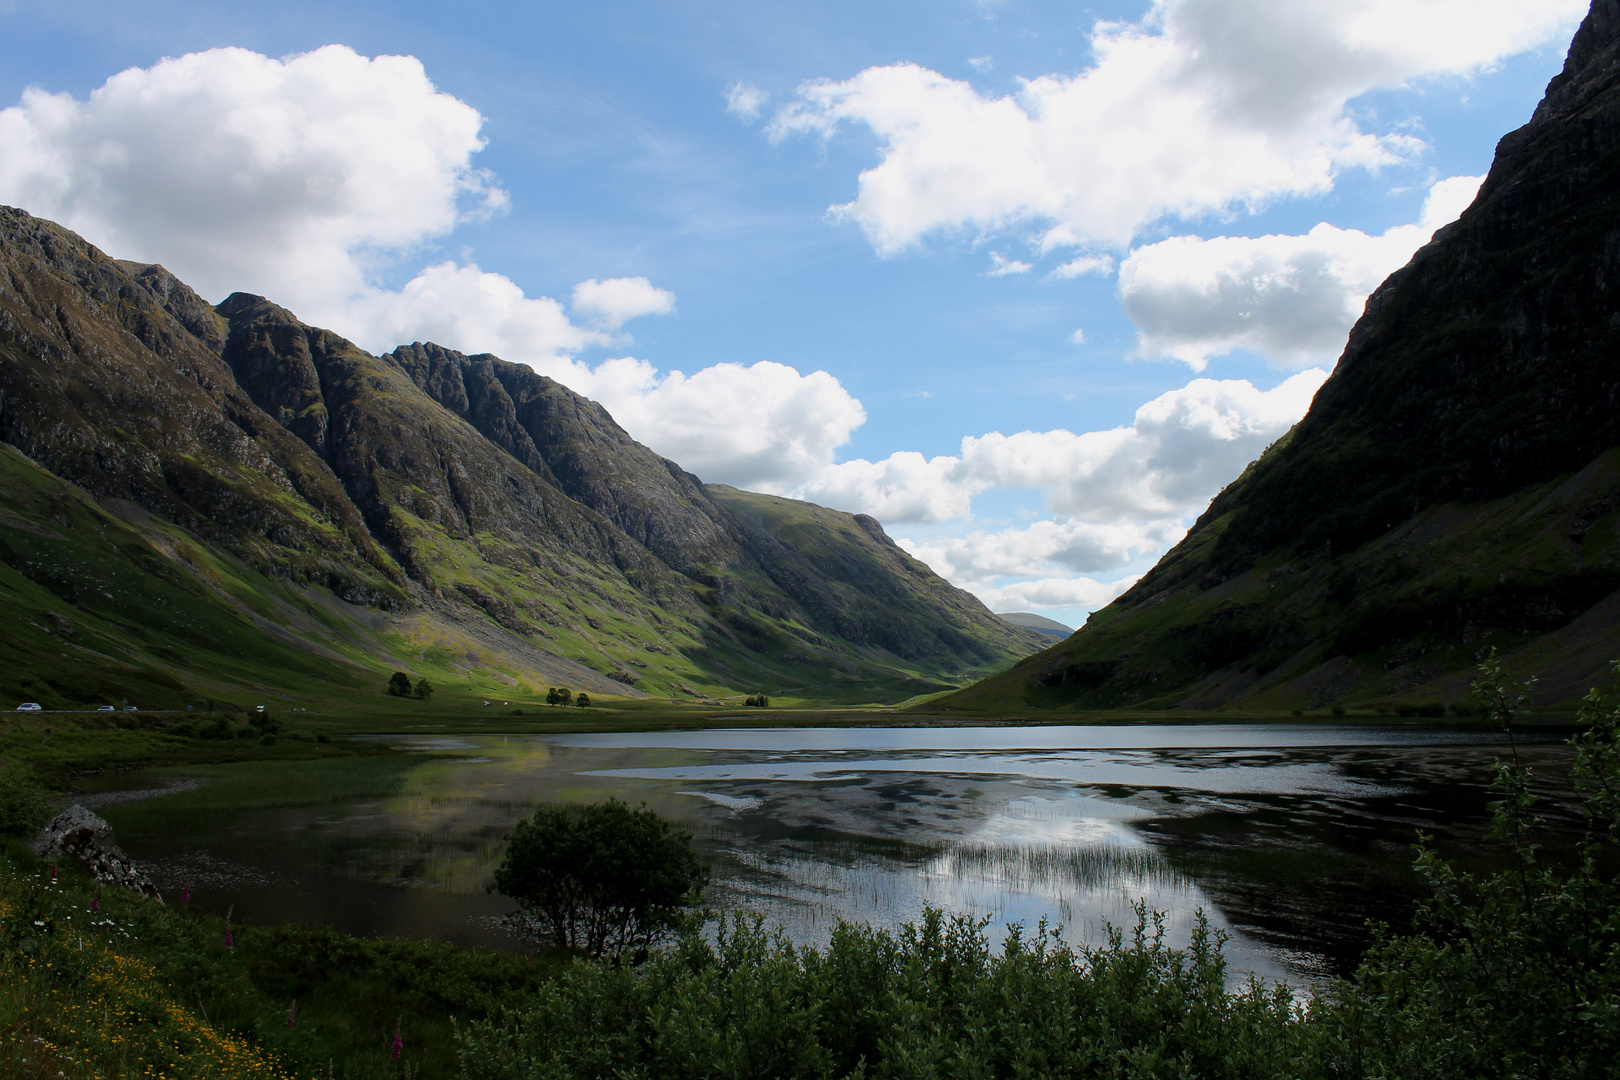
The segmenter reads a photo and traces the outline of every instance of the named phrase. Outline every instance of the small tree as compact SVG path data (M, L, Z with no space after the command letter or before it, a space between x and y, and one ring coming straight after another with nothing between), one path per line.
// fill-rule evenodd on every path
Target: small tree
M397 670L390 678L387 689L388 694L395 696L409 696L412 692L412 684L406 673Z
M575 705L580 708L586 708L591 706L592 702L588 693L582 692L575 698Z
M433 693L434 689L426 678L422 678L416 685L414 691L414 695L421 700L427 700Z
M557 690L558 704L565 707L571 704L573 696L571 691L565 687L559 687Z
M547 704L554 706L558 705L560 698L556 687L549 687L546 699Z
M688 910L700 903L710 870L692 849L690 834L675 828L644 805L634 810L618 799L604 803L539 809L530 821L520 821L507 838L508 847L490 888L517 901L520 909L510 917L510 925L527 936L600 959L619 961L625 954L642 952L679 927Z

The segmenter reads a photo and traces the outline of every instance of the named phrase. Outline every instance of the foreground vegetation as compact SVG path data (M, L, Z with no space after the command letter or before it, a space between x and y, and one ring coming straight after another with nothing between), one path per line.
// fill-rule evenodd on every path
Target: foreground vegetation
M1418 865L1434 891L1409 935L1382 934L1352 979L1311 1000L1255 980L1230 988L1220 939L1201 921L1186 951L1167 947L1161 922L1145 910L1133 935L1074 951L1043 926L1027 938L1016 929L995 955L982 924L929 911L920 925L893 934L841 924L827 950L802 949L741 918L724 925L712 944L694 933L638 970L576 962L533 1003L469 1025L463 1036L463 1070L470 1080L614 1077L1080 1077L1363 1078L1594 1077L1620 1074L1620 889L1614 876L1620 841L1620 706L1593 692L1586 700L1575 775L1589 826L1578 866L1562 871L1539 864L1528 771L1515 762L1498 764L1493 834L1511 854L1511 870L1478 879L1459 872L1420 843ZM1493 656L1480 688L1485 715L1512 730L1527 694L1505 688Z
M594 962L559 950L528 957L430 943L362 941L323 928L233 926L171 897L167 908L121 892L100 892L73 867L42 864L12 841L0 853L0 1075L32 1077L464 1077L473 1080L609 1077L899 1077L952 1076L1342 1078L1588 1077L1620 1075L1620 705L1593 693L1584 704L1574 777L1588 822L1576 861L1555 867L1539 845L1528 771L1511 760L1497 769L1494 834L1506 851L1505 872L1470 877L1421 846L1417 864L1432 893L1408 932L1381 931L1354 976L1312 997L1281 986L1231 980L1218 935L1201 925L1186 949L1171 948L1153 912L1100 947L1073 949L1044 927L1013 933L996 951L985 925L935 912L897 933L841 924L827 949L800 948L755 921L734 916L706 934L691 928L640 964ZM173 796L190 814L227 804L292 805L334 790L387 792L403 781L404 755L334 757L344 744L310 744L308 758L261 762L250 774L221 769L218 784ZM38 788L13 764L5 768L4 828L23 833L42 811ZM1512 729L1522 718L1524 692L1508 689L1493 666L1483 684L1483 715ZM283 748L254 741L243 749L268 754Z

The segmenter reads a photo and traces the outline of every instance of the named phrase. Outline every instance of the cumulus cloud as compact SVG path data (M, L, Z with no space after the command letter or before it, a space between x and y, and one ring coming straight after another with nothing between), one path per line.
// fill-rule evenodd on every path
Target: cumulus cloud
M1394 227L1378 236L1321 223L1304 236L1270 235L1255 238L1178 236L1134 250L1119 268L1119 293L1126 312L1138 328L1142 352L1179 358L1200 372L1210 357L1245 347L1290 367L1334 361L1373 289L1432 237L1433 231L1457 217L1473 198L1484 177L1464 176L1440 181L1430 189L1419 224Z
M971 589L991 610L1000 612L1063 609L1095 610L1108 604L1136 583L1138 575L1105 582L1082 576L1046 578L1006 583L1002 585L982 585Z
M1365 133L1347 111L1349 101L1373 89L1447 73L1468 74L1568 33L1587 7L1587 0L1158 0L1142 22L1097 22L1092 33L1093 65L1079 74L1033 77L1014 96L986 97L969 84L913 64L868 68L848 80L806 82L768 126L773 140L800 133L828 137L845 122L867 126L881 141L881 162L860 175L856 197L832 212L859 225L880 254L894 254L935 233L992 231L1017 223L1039 223L1048 230L1044 246L1086 244L1121 250L1143 226L1167 217L1187 217L1327 191L1340 169L1379 166L1408 157L1422 145L1407 135Z
M577 284L573 289L571 303L573 310L587 321L610 330L617 330L628 320L647 315L668 315L675 311L675 297L672 292L656 287L644 276L601 280L591 279Z
M804 497L844 509L866 512L890 522L940 522L967 516L974 496L994 488L1027 488L1042 491L1050 512L1079 523L1108 524L1182 519L1201 511L1215 493L1304 414L1327 372L1315 368L1295 375L1267 392L1244 380L1196 379L1139 407L1131 426L1077 434L1066 430L973 436L962 439L960 454L927 458L908 450L876 462L857 459L828 466L799 490Z
M779 494L817 474L832 462L837 450L867 418L862 405L833 376L822 370L805 375L790 366L768 361L747 365L719 363L689 376L679 371L662 374L645 361L622 357L575 374L569 384L601 402L634 437L708 481Z
M474 265L441 260L420 270L400 290L381 288L375 277L467 220L503 210L507 196L491 175L472 164L484 143L478 110L436 89L413 57L367 57L335 44L278 60L235 47L191 54L118 73L84 100L30 88L17 105L0 111L0 200L61 221L117 256L161 263L213 300L237 289L268 295L311 323L332 328L374 351L426 339L468 352L492 352L522 362L604 402L632 434L707 478L770 490L803 481L825 466L864 418L860 404L826 371L804 375L782 364L718 365L694 374L662 373L644 361L617 358L592 367L575 358L585 348L612 344L625 321L674 311L675 295L640 276L583 281L569 298L577 324L555 298L527 296L517 282ZM765 95L740 87L734 107L758 109Z
M507 196L488 174L471 166L471 156L484 145L478 111L434 87L416 58L395 56L364 57L339 44L279 60L234 47L191 54L115 74L83 101L30 87L17 105L0 112L0 198L60 221L122 257L165 262L206 295L217 298L234 289L262 292L309 306L305 298L353 296L366 288L368 256L404 250L447 232L466 216L502 210Z
M1120 570L1142 555L1155 554L1180 540L1187 530L1180 521L1126 522L1103 524L1050 520L1037 522L1025 528L988 532L978 529L964 536L918 542L906 541L907 550L953 580L985 582L1004 577L1034 578L1057 567L1083 575Z

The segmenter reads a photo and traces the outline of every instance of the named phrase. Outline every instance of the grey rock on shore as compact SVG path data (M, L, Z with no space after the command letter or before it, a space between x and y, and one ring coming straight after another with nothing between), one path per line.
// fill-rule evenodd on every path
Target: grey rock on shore
M105 820L82 806L75 804L62 811L40 831L30 846L36 855L45 858L62 855L69 855L82 861L97 880L129 889L163 903L159 890L139 868L116 844L111 827Z

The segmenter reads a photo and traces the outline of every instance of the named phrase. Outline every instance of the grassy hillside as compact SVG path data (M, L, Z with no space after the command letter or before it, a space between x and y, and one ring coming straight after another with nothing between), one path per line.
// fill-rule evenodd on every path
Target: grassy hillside
M273 699L304 704L367 700L394 669L438 688L437 708L483 708L483 700L538 702L552 684L588 691L598 700L652 697L704 705L755 692L822 703L894 702L961 685L1038 647L1035 636L997 622L976 600L936 579L882 538L883 557L871 558L876 523L806 506L818 528L771 535L759 517L723 508L699 481L628 437L599 406L520 366L420 345L378 358L260 298L236 294L214 309L161 268L115 261L64 228L12 209L0 212L0 427L8 523L1 594L17 598L0 621L0 692L58 705L132 701L148 707ZM855 593L892 599L886 614L851 602Z
M1604 665L1620 653L1620 550L1616 547L1620 432L1620 322L1620 45L1620 7L1603 0L1576 36L1566 65L1527 126L1505 137L1475 203L1373 293L1336 369L1301 422L1216 498L1188 535L1139 582L1072 637L1002 676L942 703L947 707L1304 707L1384 701L1458 701L1473 662L1493 645L1506 652L1510 669L1539 678L1538 703L1566 703L1608 675Z

